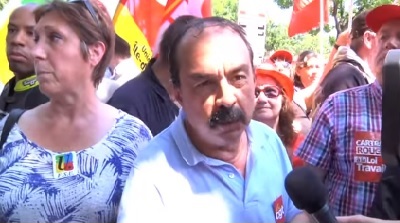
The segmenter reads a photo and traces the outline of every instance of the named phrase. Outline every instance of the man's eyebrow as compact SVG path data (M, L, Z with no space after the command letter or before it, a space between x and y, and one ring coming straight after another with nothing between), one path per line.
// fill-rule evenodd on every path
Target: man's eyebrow
M34 29L35 26L33 25L25 25L27 26L23 26L23 28L28 29ZM19 26L15 24L10 22L9 24L8 22L8 27L19 27Z
M240 65L229 70L228 69L226 73L229 74L233 74L237 73L241 71L245 71L249 69L249 64L240 64Z
M194 72L187 75L191 78L189 79L197 80L201 80L210 78L214 79L219 78L217 75L209 73ZM247 64L242 64L229 70L227 70L226 74L234 74L244 70L248 70L249 69L249 65Z
M201 80L211 78L215 78L216 76L217 75L207 73L203 73L195 72L190 74L189 75L190 79L197 80Z

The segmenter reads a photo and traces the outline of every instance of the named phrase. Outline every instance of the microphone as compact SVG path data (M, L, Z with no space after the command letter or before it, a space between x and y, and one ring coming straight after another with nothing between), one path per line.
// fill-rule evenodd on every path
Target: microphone
M313 171L310 167L303 167L295 169L288 174L285 180L285 187L287 192L289 196L292 200L297 209L304 210L310 214L319 223L338 223L337 219L334 216L329 209L328 202L328 193L322 181Z

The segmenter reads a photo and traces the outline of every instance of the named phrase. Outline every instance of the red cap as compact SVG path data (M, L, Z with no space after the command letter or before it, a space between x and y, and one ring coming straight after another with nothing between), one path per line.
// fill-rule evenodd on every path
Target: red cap
M294 84L292 80L287 76L283 74L276 70L275 66L272 64L267 62L267 63L262 64L258 67L256 69L255 74L256 72L256 77L261 79L263 77L270 77L274 79L281 88L282 88L286 95L289 99L291 101L293 100L294 90Z
M278 50L274 52L270 57L271 60L275 62L275 61L277 58L281 58L288 62L288 63L292 63L293 59L293 56L289 51L285 50Z
M367 25L372 31L377 32L379 31L383 24L395 20L400 20L400 6L396 5L388 4L384 5L382 5L377 7L373 9L367 14L366 19L366 23Z

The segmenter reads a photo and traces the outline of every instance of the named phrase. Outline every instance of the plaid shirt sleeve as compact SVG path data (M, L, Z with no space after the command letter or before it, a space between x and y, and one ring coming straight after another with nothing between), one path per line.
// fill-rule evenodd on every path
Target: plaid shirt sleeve
M295 156L299 157L306 162L312 165L320 168L325 170L329 169L333 155L332 155L334 146L333 139L334 139L333 134L333 121L334 105L332 97L329 97L323 104L314 119L311 129L306 138L302 144L295 152Z

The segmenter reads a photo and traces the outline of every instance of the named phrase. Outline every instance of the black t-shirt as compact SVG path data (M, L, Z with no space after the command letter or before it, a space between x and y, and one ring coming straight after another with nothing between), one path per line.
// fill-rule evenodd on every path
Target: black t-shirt
M171 124L175 119L179 112L178 106L171 100L167 91L158 80L151 68L155 61L153 58L146 68L140 75L126 83L116 90L114 94L108 102L111 105L118 109L120 109L142 120L149 128L154 136L161 132Z
M367 80L364 76L362 72L358 67L347 62L339 64L331 69L323 81L321 82L319 90L315 97L314 104L318 107L332 94L340 91L368 84Z

